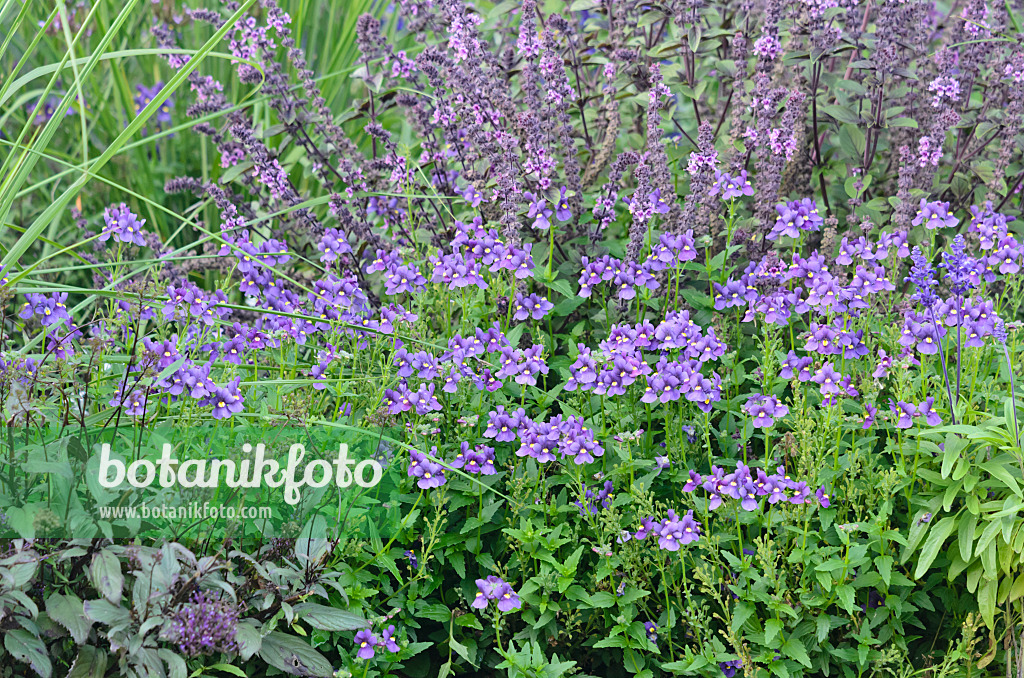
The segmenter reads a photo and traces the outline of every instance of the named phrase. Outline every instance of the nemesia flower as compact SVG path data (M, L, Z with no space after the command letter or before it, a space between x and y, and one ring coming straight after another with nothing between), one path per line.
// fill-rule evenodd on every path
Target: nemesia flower
M141 247L146 245L143 229L145 219L140 219L130 211L125 203L107 208L104 213L106 228L102 230L98 238L99 241L105 241L112 236L115 242L121 242L127 244L133 244Z
M441 464L432 461L424 454L414 449L410 449L410 463L407 470L407 476L417 478L417 486L423 489L430 489L438 487L446 483L444 468ZM436 447L432 447L430 455L437 459L438 455Z
M518 321L522 321L531 318L535 320L540 320L555 306L546 298L533 293L525 297L522 293L517 293L515 300L513 318Z
M357 653L357 657L361 659L372 659L375 655L375 647L381 644L377 637L368 629L362 629L356 633L355 637L353 642L358 649Z
M399 652L400 648L394 638L396 627L392 624L387 627L382 633L380 644L386 648L389 652Z
M572 214L566 195L566 187L562 186L560 190L560 197L555 203L555 217L561 221L566 221L572 218Z
M476 583L478 590L470 606L476 609L485 609L489 601L496 600L498 609L503 612L508 612L521 608L521 603L518 595L507 582L494 575L490 575L485 579L477 579Z
M927 229L946 228L958 225L958 220L949 209L949 203L936 201L930 202L926 199L922 198L920 203L920 207L912 223L915 227L923 223Z

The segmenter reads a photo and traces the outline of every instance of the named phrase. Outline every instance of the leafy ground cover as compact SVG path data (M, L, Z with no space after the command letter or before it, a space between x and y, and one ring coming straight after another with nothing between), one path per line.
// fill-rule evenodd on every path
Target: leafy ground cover
M406 0L392 4L284 1L77 3L0 3L0 251L0 509L5 539L0 557L0 676L141 676L900 676L1024 676L1024 456L1016 388L1021 346L1024 59L1020 3L819 0L714 2ZM220 483L214 459L262 469L263 445L305 459L306 471L257 488ZM274 510L245 518L188 512L194 505ZM173 510L154 517L124 511L155 502ZM165 442L178 458L158 467Z

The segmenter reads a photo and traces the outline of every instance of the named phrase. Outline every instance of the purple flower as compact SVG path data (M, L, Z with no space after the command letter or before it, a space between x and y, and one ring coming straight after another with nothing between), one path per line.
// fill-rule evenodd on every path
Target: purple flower
M798 201L793 201L775 206L779 217L771 231L767 236L769 240L775 240L783 236L799 238L802 231L818 231L824 222L823 218L818 214L817 205L810 199L806 198Z
M383 631L380 644L386 648L390 652L399 652L400 648L394 639L394 635L396 631L396 628L394 624L390 625Z
M446 480L443 466L429 459L422 453L414 449L410 449L410 463L407 470L407 476L417 478L417 485L422 489L429 489L439 487L445 484ZM437 450L434 446L431 451L431 456L437 458Z
M530 192L526 192L522 195L527 199L529 206L527 217L533 219L532 227L537 229L544 230L549 229L551 225L549 219L553 215L553 210L547 207L547 199L535 196Z
M116 206L108 207L104 212L104 220L107 227L101 231L98 241L107 241L112 235L115 241L140 246L146 245L142 227L145 223L145 219L141 220L130 211L124 202Z
M525 296L521 293L517 293L515 300L514 313L514 320L521 321L531 318L535 320L540 320L555 306L547 298L539 296L535 293Z
M950 290L957 295L963 295L975 286L974 271L976 264L975 260L966 254L966 243L963 235L958 234L950 245L949 252L942 252L943 261L939 267L946 269L945 277L950 281Z
M921 198L920 207L911 225L917 226L923 223L927 229L947 228L955 226L959 223L957 218L949 210L949 203L936 201L932 202L928 202L925 198Z
M734 176L716 169L714 182L708 192L712 196L722 193L721 199L726 201L743 196L751 196L754 192L751 183L748 179L746 170L741 170L739 174Z
M834 369L832 362L826 362L822 367L818 368L811 380L820 386L820 391L822 395L829 395L841 393L842 389L840 386L842 379L842 375Z
M656 643L658 638L657 629L657 625L652 622L644 622L644 626L646 633L647 637L652 643Z
M788 407L780 403L775 396L767 396L755 394L750 396L743 406L743 410L753 418L753 426L757 428L764 428L771 427L776 419L786 416L789 412Z
M494 575L490 575L485 579L477 579L476 583L478 590L471 605L476 609L485 609L489 601L496 600L498 609L504 613L521 608L521 602L518 595L507 582Z
M562 186L560 190L560 198L556 201L555 216L561 221L566 221L572 218L572 213L566 197L566 187Z
M894 415L898 417L896 424L897 428L903 429L907 429L913 426L913 418L917 416L918 410L914 405L901 401L895 401L890 397L890 409Z
M738 670L742 668L743 666L742 660L736 659L738 660L733 660L719 663L719 666L725 678L733 678Z
M867 430L874 424L877 412L877 408L868 403L864 404L866 414L864 420L862 428L863 430Z
M918 416L924 416L928 425L931 426L939 426L942 422L941 417L934 407L934 397L928 396L925 400L918 405L917 412Z
M353 641L357 649L357 657L361 659L372 659L375 655L375 647L381 644L377 637L368 629L362 629L356 633Z
M137 93L134 98L135 106L135 114L138 115L157 95L163 89L164 83L161 81L156 83L151 87L147 87L141 84L136 85ZM170 111L174 106L173 98L169 97L157 110L156 114L153 118L156 122L157 130L163 125L171 122L171 116Z
M220 594L209 591L194 591L188 603L181 604L169 617L170 626L168 634L177 645L182 654L190 657L213 654L217 652L233 653L239 651L235 638L237 632L238 614L237 607Z

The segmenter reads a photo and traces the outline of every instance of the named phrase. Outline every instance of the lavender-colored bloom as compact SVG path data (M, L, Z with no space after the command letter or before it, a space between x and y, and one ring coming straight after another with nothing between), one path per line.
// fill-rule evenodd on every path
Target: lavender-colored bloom
M819 215L816 204L810 199L799 200L777 205L776 210L779 216L771 231L766 237L770 240L775 240L783 236L799 238L802 231L819 231L824 222L823 218Z
M380 644L386 648L389 652L399 652L400 648L394 638L396 630L396 626L392 624L387 627L382 633Z
M443 466L429 459L422 453L414 449L410 449L410 463L407 470L407 476L417 478L417 485L422 489L429 489L439 487L446 482ZM437 451L435 446L430 452L433 457L437 458Z
M137 93L134 98L135 106L135 114L138 115L159 93L164 88L164 83L161 81L156 83L151 88L141 84L136 85ZM156 115L150 119L155 120L157 129L163 125L171 122L171 110L174 106L173 97L169 97L157 110Z
M375 655L375 647L381 644L377 637L368 629L363 629L357 632L353 641L357 649L357 657L361 659L372 659Z
M170 626L168 632L171 640L176 643L182 654L190 657L213 654L217 652L233 653L239 651L235 638L237 632L238 616L237 608L227 599L217 593L205 591L197 591L192 594L190 602L181 604L169 617Z
M555 306L548 299L533 293L527 296L517 293L515 301L514 312L514 319L520 321L530 318L537 320L541 319Z
M753 427L758 428L767 428L772 426L777 418L782 418L790 412L787 406L778 402L777 397L755 394L750 396L743 406L743 410L753 418Z
M657 629L657 625L652 622L648 621L649 622L644 622L644 626L647 637L652 643L656 643L658 638Z
M750 196L754 194L753 187L748 179L746 170L741 170L739 174L734 176L716 169L714 181L708 192L713 196L721 193L721 199L726 201L743 196Z
M555 202L555 217L561 221L566 221L572 218L572 212L566 196L566 187L562 186L560 190L560 198Z
M949 203L936 201L930 202L922 198L920 204L920 208L912 222L912 225L916 226L923 223L927 229L947 228L955 226L959 223L958 220L949 209Z
M529 206L527 217L534 220L531 227L541 230L546 230L550 228L551 224L549 218L554 214L553 210L548 207L546 198L536 196L530 192L525 192L523 195L528 202Z
M146 220L141 220L129 210L125 203L109 207L104 211L104 220L107 227L101 231L98 241L105 241L112 236L115 241L140 246L146 246L143 229Z
M930 426L939 426L942 422L941 416L934 407L934 397L928 396L925 400L918 405L917 411L919 416L925 417L926 423Z
M737 671L743 667L742 660L736 659L738 660L733 660L719 663L719 666L725 678L732 678L736 675Z
M865 413L866 413L862 427L863 430L868 430L874 424L877 412L877 408L869 403L864 403Z
M842 379L842 375L834 369L832 362L826 362L823 366L818 369L814 374L811 381L819 385L821 394L826 395L838 394L842 392L841 383Z
M966 254L966 242L962 234L958 234L950 245L949 252L942 252L943 261L939 267L946 269L945 277L950 281L950 290L957 295L964 295L975 286L974 279L975 260Z
M904 279L911 282L916 286L917 291L911 298L929 309L938 300L932 289L937 283L934 276L934 270L921 252L919 248L915 247L911 255L913 263L911 275Z
M476 609L485 609L489 601L496 600L498 609L504 613L521 608L521 602L518 595L507 582L494 575L490 575L485 579L477 579L476 583L478 590L471 605Z
M913 418L917 416L918 410L914 405L903 401L895 401L890 398L890 409L894 415L898 417L896 424L897 428L903 429L907 429L913 426Z

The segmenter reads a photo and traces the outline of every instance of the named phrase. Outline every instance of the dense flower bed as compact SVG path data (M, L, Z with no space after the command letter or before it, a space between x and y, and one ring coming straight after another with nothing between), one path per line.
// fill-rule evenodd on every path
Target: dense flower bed
M372 8L349 25L350 64L310 48L324 29L292 19L304 3L250 1L118 8L84 2L12 24L13 52L34 64L36 42L63 50L74 37L99 55L116 35L147 51L117 56L142 83L91 61L32 72L18 87L54 78L22 100L0 79L0 215L13 226L0 236L0 384L5 422L0 511L13 534L0 561L1 665L41 675L614 676L1020 675L1024 668L1024 464L1016 399L1024 240L1018 229L1024 161L1018 146L1024 95L1023 11L1013 3L824 2L480 2L412 0ZM254 537L228 525L159 529L127 519L99 520L96 510L143 496L130 488L118 496L89 481L97 467L97 431L136 441L152 432L185 437L207 425L226 439L241 431L343 431L363 441L384 470L384 488L349 494L342 513L274 515ZM324 3L318 23L348 12L343 3ZM177 499L217 500L214 489L197 487Z

